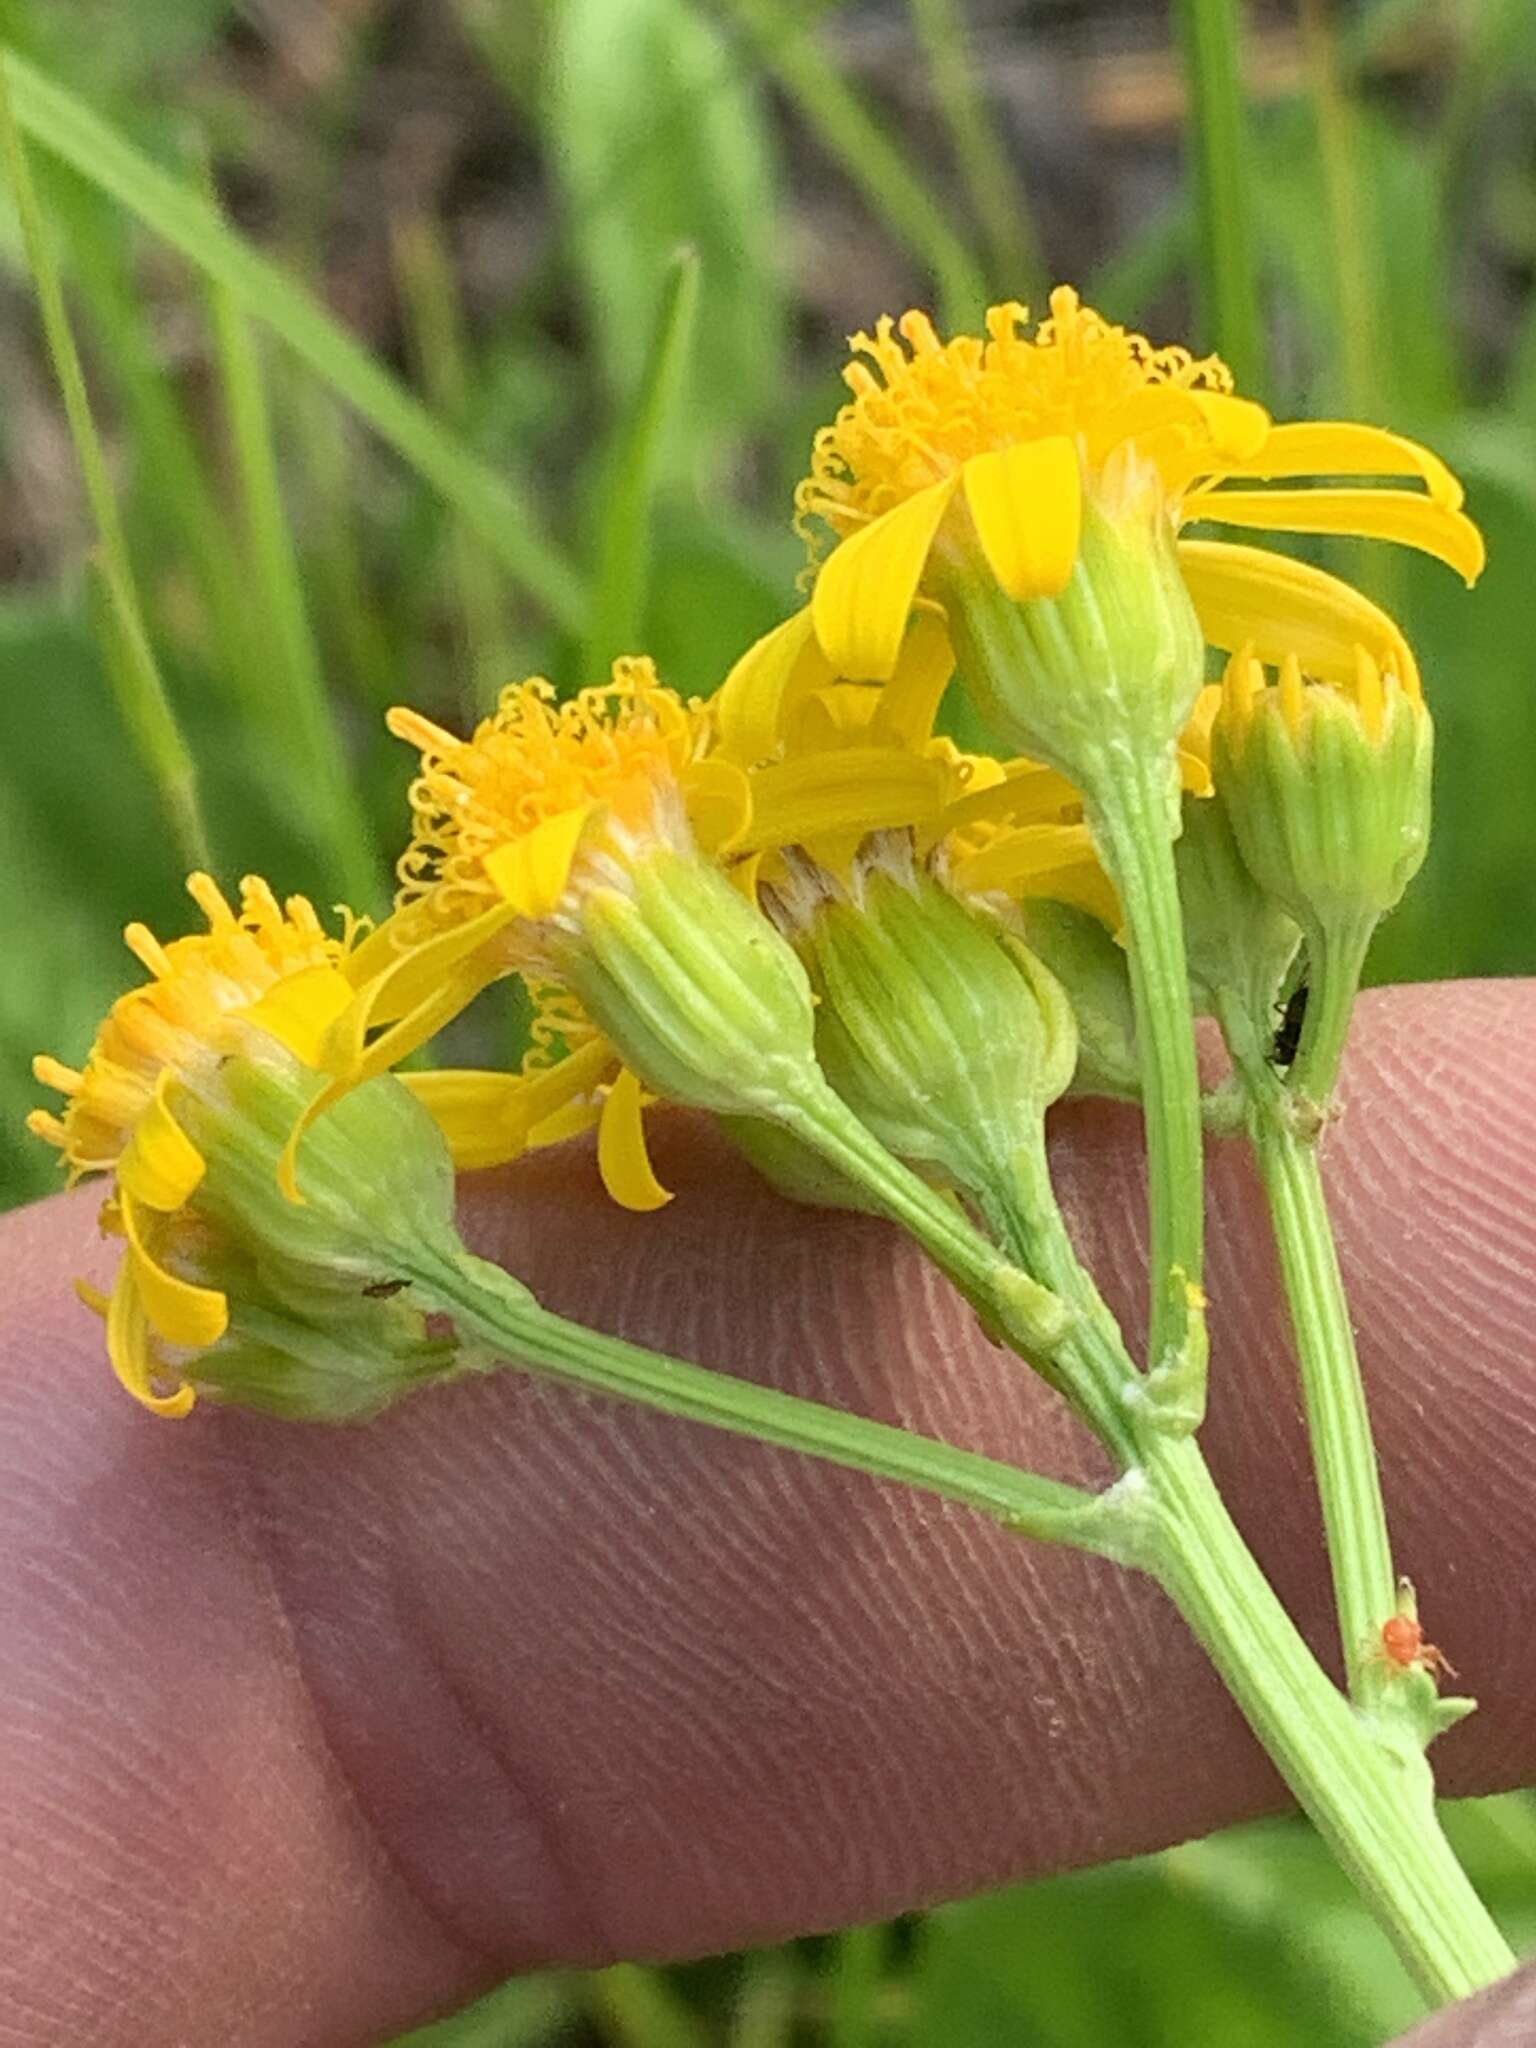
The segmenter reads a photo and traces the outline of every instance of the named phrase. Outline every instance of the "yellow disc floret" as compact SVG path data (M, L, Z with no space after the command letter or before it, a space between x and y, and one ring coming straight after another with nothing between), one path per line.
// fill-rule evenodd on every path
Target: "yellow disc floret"
M38 1080L68 1098L63 1117L39 1109L28 1118L29 1129L61 1151L72 1182L87 1173L112 1172L116 1186L102 1211L102 1225L128 1247L109 1301L84 1288L81 1294L106 1316L109 1353L119 1376L140 1401L158 1413L185 1414L194 1397L161 1347L201 1348L219 1340L228 1324L225 1294L187 1277L188 1255L196 1252L203 1226L186 1207L206 1175L206 1161L178 1119L176 1088L211 1084L225 1058L248 1047L253 1032L268 1034L307 1066L315 1062L326 1031L346 1007L352 990L340 970L357 930L349 916L340 938L326 934L310 902L296 895L281 905L265 881L247 877L235 910L207 874L197 873L187 885L208 923L207 931L161 944L141 923L128 926L124 938L151 978L114 1003L81 1070L41 1055L34 1064Z
M1051 316L1030 335L1028 310L1012 301L989 310L985 338L963 334L943 343L926 313L912 310L852 339L855 358L843 372L854 398L815 439L810 475L796 494L800 523L821 518L839 538L962 469L972 458L1025 442L1063 436L1080 445L1091 470L1132 434L1143 435L1174 487L1188 480L1191 451L1261 438L1269 422L1259 407L1231 400L1232 374L1217 356L1197 358L1181 347L1159 347L1084 307L1072 287L1060 286L1050 295Z
M992 308L981 333L942 338L927 315L914 310L856 337L845 377L853 397L814 439L810 473L796 492L797 524L810 549L813 586L806 622L789 622L748 656L728 682L722 719L765 755L766 681L785 671L778 695L785 716L815 679L811 645L831 675L896 686L915 619L936 621L985 720L1008 744L1069 774L1098 804L1116 761L1133 753L1164 768L1201 684L1204 643L1229 651L1249 642L1265 661L1294 648L1329 680L1353 664L1353 645L1400 638L1392 624L1340 579L1261 545L1179 537L1188 526L1381 538L1430 553L1473 582L1485 555L1456 479L1433 452L1384 428L1347 421L1275 423L1262 406L1236 392L1220 359L1156 343L1106 319L1061 285L1038 327L1017 303Z
M611 681L560 703L552 685L540 677L512 685L468 739L459 739L407 707L389 713L389 730L422 751L422 769L411 788L412 840L399 865L400 939L420 937L426 926L444 929L476 916L523 878L515 892L524 914L547 914L565 883L578 842L599 813L624 831L642 831L654 821L658 799L684 782L689 766L703 755L707 734L705 713L660 684L648 659L616 662Z
M239 910L232 909L210 875L194 873L187 888L208 921L208 931L161 943L142 923L129 924L123 938L152 979L117 1000L103 1023L84 1067L78 1071L45 1054L33 1062L37 1080L69 1098L62 1118L38 1109L28 1119L28 1128L61 1150L73 1181L82 1175L115 1169L157 1097L163 1077L211 1067L229 1050L228 1027L290 977L310 969L337 969L350 947L355 926L339 939L326 934L310 901L295 895L281 905L265 880L249 876L242 884ZM305 981L312 998L327 985L334 1000L341 983Z

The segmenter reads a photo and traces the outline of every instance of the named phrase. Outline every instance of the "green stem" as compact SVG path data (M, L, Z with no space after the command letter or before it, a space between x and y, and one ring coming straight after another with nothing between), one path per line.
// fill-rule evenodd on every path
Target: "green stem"
M1352 1694L1360 1698L1362 1676L1380 1661L1381 1628L1396 1612L1397 1590L1373 1436L1315 1145L1299 1136L1287 1119L1259 1114L1250 1119L1251 1138L1269 1202L1296 1342L1313 1457L1327 1536L1344 1660Z
M776 1120L872 1198L882 1213L902 1226L1006 1342L1066 1395L1126 1465L1132 1455L1132 1441L1122 1423L1118 1403L1082 1364L1070 1341L1078 1320L1077 1311L1034 1274L1002 1252L974 1226L956 1201L931 1187L889 1151L829 1086L803 1088L798 1100Z
M1323 1109L1332 1095L1348 1033L1366 955L1379 920L1373 914L1359 920L1309 932L1307 943L1308 1000L1302 1035L1286 1082L1290 1093Z
M1131 1412L1142 1392L1142 1381L1117 1323L1092 1278L1080 1262L1052 1188L1042 1131L1039 1142L1021 1147L1010 1160L987 1163L973 1177L976 1206L999 1244L1017 1263L1051 1288L1076 1313L1053 1356L1053 1380L1125 1472L1139 1461L1139 1444Z
M1137 1503L1111 1494L1094 1495L902 1429L668 1357L571 1322L542 1308L527 1289L499 1268L467 1253L450 1262L422 1250L409 1273L425 1304L452 1316L459 1329L504 1355L573 1385L939 1495L983 1512L1019 1533L1124 1559L1137 1556Z
M1194 1441L1164 1438L1149 1445L1147 1478L1164 1517L1157 1576L1214 1662L1255 1733L1342 1866L1367 1899L1420 1988L1436 2003L1451 2002L1507 1975L1515 1960L1449 1847L1437 1821L1429 1765L1414 1743L1385 1740L1380 1725L1352 1708L1317 1664L1233 1525Z
M1239 1000L1224 994L1217 1007L1246 1105L1246 1126L1266 1191L1294 1333L1316 1478L1325 1526L1344 1664L1356 1703L1385 1707L1397 1699L1410 1711L1416 1703L1408 1687L1382 1685L1381 1628L1397 1612L1398 1592L1370 1418L1313 1134L1298 1127L1293 1096L1265 1059L1261 1035ZM1435 1730L1431 1715L1423 1734Z
M1137 1032L1143 1067L1143 1094L1149 1179L1151 1304L1149 1362L1153 1369L1170 1365L1189 1337L1196 1316L1189 1290L1200 1286L1203 1269L1203 1149L1194 1024L1173 848L1176 813L1170 805L1167 764L1138 758L1103 776L1092 792L1091 826L1123 907Z
M922 1437L665 1357L552 1316L502 1270L469 1255L439 1259L422 1250L409 1273L426 1305L450 1314L466 1336L559 1380L931 1492L979 1510L1024 1535L1068 1544L1151 1571L1183 1613L1290 1787L1367 1898L1424 1992L1438 2002L1461 1997L1507 1973L1514 1961L1438 1830L1428 1766L1416 1746L1389 1741L1378 1723L1353 1711L1316 1664L1229 1518L1193 1440L1159 1437L1150 1443L1146 1468L1098 1497Z

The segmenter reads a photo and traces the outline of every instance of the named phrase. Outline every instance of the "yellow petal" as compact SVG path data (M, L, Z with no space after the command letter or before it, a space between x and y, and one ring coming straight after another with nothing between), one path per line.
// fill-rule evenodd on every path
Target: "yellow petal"
M184 1416L195 1403L195 1391L185 1384L169 1396L154 1393L151 1379L160 1366L153 1352L151 1331L132 1262L126 1259L120 1267L106 1314L106 1340L109 1358L121 1383L146 1409L171 1419Z
M1062 810L1082 806L1083 796L1074 784L1056 771L1031 761L1009 762L1004 778L981 789L972 788L945 808L942 823L945 833L980 822L1013 819L1020 821L1057 821Z
M447 972L441 983L425 992L416 1006L364 1045L369 1018L367 990L362 991L328 1036L321 1063L333 1076L301 1113L279 1158L276 1178L283 1193L296 1204L305 1201L298 1183L298 1155L303 1136L323 1114L353 1088L392 1069L466 1009L483 990L509 970L500 961L472 955Z
M966 463L962 472L967 505L987 562L1001 587L1015 601L1058 595L1070 578L1079 550L1082 513L1082 471L1074 442L1066 436L1052 436L977 455Z
M735 664L714 699L722 752L745 767L774 756L788 717L808 692L832 681L835 673L816 640L811 609L807 606L757 641Z
M841 542L819 569L811 606L817 640L834 671L847 679L885 681L895 672L922 576L934 538L960 482L959 473L926 488Z
M1230 464L1226 473L1266 480L1296 477L1420 476L1435 503L1453 511L1460 508L1464 495L1460 482L1438 456L1414 440L1364 423L1311 421L1290 423L1272 428L1259 448L1249 456Z
M956 862L951 875L956 888L977 893L999 890L1017 898L1040 898L1068 903L1085 910L1115 931L1123 920L1117 893L1097 858L1086 826L1026 826L997 836L988 845Z
M1463 512L1447 508L1422 492L1365 488L1321 488L1274 491L1217 490L1193 494L1184 501L1182 521L1212 520L1236 526L1279 531L1348 535L1393 541L1433 555L1461 574L1469 585L1475 582L1485 566L1486 550L1479 530Z
M819 754L802 756L759 770L753 779L753 817L740 846L743 851L797 844L822 834L852 829L861 833L923 822L938 817L949 790L952 771L943 763L896 747L850 746Z
M1399 628L1387 614L1351 586L1306 563L1263 550L1221 542L1183 540L1178 543L1179 564L1207 641L1228 652L1250 645L1256 659L1276 666L1293 651L1305 671L1320 680L1347 685L1355 680L1355 647L1363 646L1395 674L1412 696L1421 694L1417 666Z
M1178 757L1181 786L1184 791L1199 797L1211 796L1214 787L1209 766L1207 736L1205 754L1199 748L1180 743ZM1196 716L1201 715L1201 708L1197 701ZM1219 699L1220 691L1210 693Z
M1220 684L1208 684L1201 690L1180 739L1181 780L1186 789L1195 788L1198 794L1207 793L1205 789L1197 789L1195 779L1202 770L1205 783L1209 785L1209 763L1211 747L1211 732L1221 707L1223 692Z
M883 694L890 685L836 682L809 693L785 722L783 754L789 756L811 753L845 745L867 743Z
M1087 825L1038 824L1019 827L993 836L986 845L957 862L954 875L962 887L977 890L1001 887L1011 888L1033 876L1096 855Z
M78 1278L73 1282L74 1292L83 1305L103 1319L108 1315L110 1303L108 1296L85 1280Z
M1082 425L1090 465L1101 469L1115 451L1133 442L1138 453L1155 464L1169 490L1177 490L1193 477L1210 474L1231 459L1249 454L1261 446L1271 427L1268 413L1254 402L1225 394L1192 390L1169 384L1142 385Z
M917 750L929 740L941 701L956 666L944 616L936 611L920 609L914 613L893 675L878 696L871 728L871 738L889 739Z
M734 861L726 870L726 876L736 890L750 903L756 905L759 881L764 855L761 850L745 858Z
M588 802L545 819L527 833L495 849L483 862L486 874L517 917L534 920L551 916L564 895L581 836L597 805Z
M702 852L711 857L729 852L741 837L750 818L752 805L750 782L742 766L717 756L688 763L679 773L679 785L695 840Z
M641 1085L634 1073L625 1067L609 1090L601 1112L598 1130L598 1163L602 1179L611 1197L622 1207L639 1212L655 1211L674 1198L657 1180L649 1158L644 1134Z
M589 1130L600 1121L601 1108L596 1100L584 1097L572 1101L531 1127L528 1133L527 1144L530 1150L541 1149L565 1142Z
M129 1190L120 1190L120 1210L136 1287L151 1326L166 1341L191 1348L203 1348L217 1341L228 1328L228 1302L222 1291L195 1285L177 1277L160 1264L146 1244L137 1205Z
M515 911L506 903L496 903L479 916L435 934L432 938L404 950L399 945L395 919L388 920L358 952L371 955L375 970L365 977L350 972L347 978L359 994L327 1034L320 1064L342 1073L354 1063L369 1030L414 1012L460 963L476 954L514 921ZM502 971L511 972L510 961L502 961Z
M329 1031L354 1000L354 988L345 975L333 966L319 965L290 974L274 985L263 997L240 1013L243 1020L265 1030L285 1045L304 1065L319 1066Z
M1215 454L1223 462L1237 463L1252 459L1263 449L1273 434L1270 414L1264 408L1253 401L1222 393L1194 392L1192 396L1210 435Z
M117 1168L118 1183L131 1197L153 1209L169 1213L182 1207L204 1177L206 1163L169 1108L167 1097L174 1078L168 1069L161 1074L149 1106L140 1114Z
M533 1130L596 1088L617 1057L608 1043L598 1037L548 1069L527 1070L518 1075L470 1070L443 1070L402 1075L400 1080L431 1114L445 1138L456 1166L465 1170L486 1168L515 1160L530 1146Z

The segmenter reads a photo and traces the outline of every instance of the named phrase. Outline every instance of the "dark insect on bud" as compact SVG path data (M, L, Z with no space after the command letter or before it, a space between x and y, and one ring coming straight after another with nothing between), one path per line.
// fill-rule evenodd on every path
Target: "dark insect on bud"
M1309 983L1304 977L1291 992L1284 1005L1280 1023L1275 1034L1270 1056L1272 1064L1278 1069L1287 1070L1295 1060L1305 1020L1309 994Z

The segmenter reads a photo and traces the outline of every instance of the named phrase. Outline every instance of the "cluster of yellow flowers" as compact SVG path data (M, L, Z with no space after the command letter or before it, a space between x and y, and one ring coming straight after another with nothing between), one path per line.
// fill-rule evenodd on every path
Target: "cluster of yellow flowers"
M745 653L712 699L686 702L638 655L564 702L542 679L514 683L468 739L399 708L389 729L421 753L393 915L328 937L309 904L249 879L234 910L205 875L189 884L209 930L162 946L137 926L127 936L151 979L116 1004L81 1071L39 1059L38 1078L69 1098L62 1118L38 1111L32 1127L61 1150L71 1175L114 1174L105 1220L128 1247L105 1317L112 1362L137 1397L166 1414L191 1405L181 1354L219 1339L228 1317L223 1292L194 1279L203 1159L179 1104L226 1059L272 1043L310 1079L279 1169L289 1200L303 1202L306 1135L346 1093L394 1068L502 976L523 977L537 1008L531 1051L517 1074L438 1071L405 1076L463 1167L495 1164L593 1125L606 1186L637 1210L667 1201L646 1153L642 1111L658 1092L751 1119L761 1106L740 1048L788 1027L745 968L723 996L690 950L727 900L773 941L811 874L828 899L857 903L871 866L892 851L1004 931L1029 936L1028 904L1050 903L1117 935L1123 880L1102 834L1132 757L1161 779L1171 811L1224 790L1244 859L1308 935L1338 895L1329 847L1357 874L1384 831L1392 844L1380 902L1411 873L1401 823L1372 814L1350 840L1298 826L1305 802L1266 824L1280 779L1327 771L1326 805L1389 756L1405 802L1421 800L1429 732L1415 662L1396 624L1353 588L1298 560L1228 541L1178 539L1190 523L1390 538L1436 555L1472 580L1483 556L1454 478L1430 452L1395 434L1355 423L1278 424L1233 390L1225 368L1110 325L1063 286L1036 329L1016 304L989 313L985 335L942 340L919 312L854 339L849 402L818 438L796 510L813 562L809 603ZM957 664L1003 755L963 752L934 728ZM634 989L667 989L676 1014L662 1042ZM1231 655L1224 684L1205 687L1206 647ZM728 1013L736 1033L713 1064L703 1047Z

